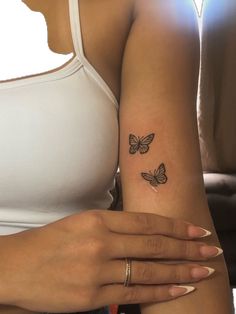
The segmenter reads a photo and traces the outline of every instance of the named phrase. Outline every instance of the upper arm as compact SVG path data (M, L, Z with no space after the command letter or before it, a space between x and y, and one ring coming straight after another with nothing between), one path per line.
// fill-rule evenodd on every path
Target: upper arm
M135 18L127 41L123 59L120 110L120 153L119 157L124 204L124 208L128 210L154 211L157 203L159 212L168 215L168 209L172 204L176 206L186 204L196 196L201 198L204 194L203 190L202 173L198 138L196 112L196 101L198 81L199 59L199 36L194 7L192 0L135 0ZM144 136L152 133L156 134L147 153L143 154L137 153L129 154L129 135ZM152 185L141 176L142 172L153 172L163 163L166 169L167 183L158 185L155 192L151 189Z

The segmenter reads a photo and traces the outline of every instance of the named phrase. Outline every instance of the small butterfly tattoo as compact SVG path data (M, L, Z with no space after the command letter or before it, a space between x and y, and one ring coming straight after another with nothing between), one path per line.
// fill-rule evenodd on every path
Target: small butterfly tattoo
M165 184L167 181L167 177L165 173L166 171L165 166L162 162L160 166L159 167L159 168L154 170L154 174L150 173L152 172L150 170L149 173L142 172L141 175L143 178L144 179L150 183L153 187L157 187L160 184Z
M141 155L148 152L150 143L153 141L155 134L153 133L148 135L145 137L141 137L140 139L139 135L137 138L135 135L131 134L129 136L129 146L130 144L129 152L130 154L134 154L139 151Z

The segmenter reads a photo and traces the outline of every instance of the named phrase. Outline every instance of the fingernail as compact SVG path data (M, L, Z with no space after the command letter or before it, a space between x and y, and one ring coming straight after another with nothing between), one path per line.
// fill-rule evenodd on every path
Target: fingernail
M216 271L215 270L215 269L208 267L195 267L197 268L192 268L191 273L192 277L196 279L205 278L209 276Z
M198 237L200 238L208 236L212 234L210 231L200 227L196 227L196 226L191 225L189 226L188 227L188 233L190 237Z
M172 286L169 290L170 295L173 297L175 297L187 294L193 291L194 289L195 291L195 287L191 286Z
M201 246L200 251L202 256L205 257L215 257L223 253L223 250L220 248L213 246Z

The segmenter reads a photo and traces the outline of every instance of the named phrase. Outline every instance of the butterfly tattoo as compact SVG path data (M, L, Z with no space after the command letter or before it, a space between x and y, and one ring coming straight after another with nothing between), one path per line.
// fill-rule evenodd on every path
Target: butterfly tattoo
M149 173L142 172L141 175L143 178L144 179L150 183L153 187L157 187L160 184L165 184L167 181L167 177L165 173L166 171L165 166L162 162L160 166L159 167L159 168L154 170L154 174L150 173L152 172L150 170Z
M129 146L130 144L129 152L130 154L134 154L139 151L141 155L148 152L150 143L153 141L155 134L153 133L148 135L145 137L141 137L140 139L139 135L137 138L135 135L131 134L129 136Z

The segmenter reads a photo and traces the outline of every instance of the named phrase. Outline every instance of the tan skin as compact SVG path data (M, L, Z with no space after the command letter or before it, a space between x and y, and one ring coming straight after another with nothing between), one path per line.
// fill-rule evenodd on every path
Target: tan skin
M113 1L105 0L98 2L85 0L80 0L81 24L83 28L82 33L83 37L84 51L87 58L94 67L103 78L111 89L118 100L120 96L120 74L121 70L122 56L131 23L131 10L134 0L122 0L122 5L120 0ZM40 12L44 15L48 29L48 43L49 47L53 52L61 54L68 54L74 51L70 28L68 0L52 0L48 1L28 0L23 1L31 10ZM14 307L0 305L0 313L13 314L32 314L34 312ZM101 4L108 8L106 10L100 10ZM109 50L103 43L105 42L109 43ZM99 23L96 22L99 17ZM106 32L102 31L106 28Z
M80 0L80 6L82 30L84 48L86 57L107 83L119 102L121 85L120 84L122 60L124 50L126 42L132 22L133 7L135 0L102 0L98 1L90 0ZM73 51L73 47L70 29L68 11L68 0L26 0L22 1L33 10L42 12L44 14L48 28L48 42L50 49L57 53L67 54ZM13 314L35 314L35 312L24 310L20 308L8 306L0 306L0 313ZM191 280L187 280L185 276L185 282L191 282ZM73 223L69 220L68 226ZM183 229L183 225L180 229Z

